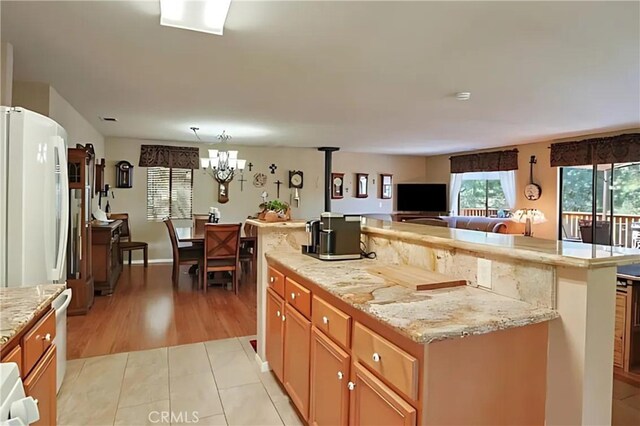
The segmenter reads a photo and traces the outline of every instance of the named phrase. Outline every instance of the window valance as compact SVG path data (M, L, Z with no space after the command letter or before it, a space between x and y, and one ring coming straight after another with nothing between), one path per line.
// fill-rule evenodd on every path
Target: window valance
M451 164L450 165L451 173L485 172L518 170L518 149L512 149L514 150L498 151L454 156L450 157Z
M640 133L629 133L616 136L595 138L572 142L558 143L551 144L551 166L554 167L588 165L602 164L621 163L640 161Z
M142 145L141 150L139 164L140 167L160 167L190 169L198 169L200 165L199 156L199 149L192 147L166 146L162 145Z

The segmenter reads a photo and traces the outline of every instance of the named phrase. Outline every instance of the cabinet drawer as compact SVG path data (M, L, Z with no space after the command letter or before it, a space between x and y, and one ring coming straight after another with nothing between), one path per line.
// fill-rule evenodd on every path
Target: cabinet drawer
M303 315L308 319L310 319L311 313L311 292L307 289L293 280L286 278L285 283L285 299L289 304L293 306Z
M23 358L23 369L22 374L27 375L38 361L51 345L55 336L56 328L55 311L51 310L22 338Z
M285 279L284 275L271 267L268 267L268 285L280 296L284 298L285 284Z
M352 348L353 354L362 363L377 373L383 378L395 386L408 397L417 400L418 394L418 373L419 365L418 360L398 347L369 329L356 322L354 328L353 343Z
M315 327L323 331L323 332L345 348L349 348L351 324L351 317L316 296L313 296L312 305L312 322Z

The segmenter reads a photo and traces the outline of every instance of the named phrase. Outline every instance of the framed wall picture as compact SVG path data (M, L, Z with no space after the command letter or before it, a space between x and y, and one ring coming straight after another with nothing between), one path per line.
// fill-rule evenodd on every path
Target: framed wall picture
M340 199L344 197L344 173L331 173L331 199Z
M392 199L392 174L380 174L380 199Z
M356 198L368 198L368 174L360 173L356 173Z

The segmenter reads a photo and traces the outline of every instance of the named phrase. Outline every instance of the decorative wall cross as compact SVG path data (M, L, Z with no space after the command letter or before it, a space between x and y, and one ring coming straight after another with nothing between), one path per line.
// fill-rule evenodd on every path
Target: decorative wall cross
M245 180L243 174L241 174L241 176L239 180L238 180L240 183L241 189L241 193L243 190L243 183L246 182L246 178Z
M283 183L282 181L278 180L273 183L277 186L277 198L280 198L280 187Z
M250 172L251 171L252 171L253 164L250 162L247 164L247 166Z
M271 169L271 174L275 174L275 172L277 168L278 167L274 164L271 164L269 167L270 171Z

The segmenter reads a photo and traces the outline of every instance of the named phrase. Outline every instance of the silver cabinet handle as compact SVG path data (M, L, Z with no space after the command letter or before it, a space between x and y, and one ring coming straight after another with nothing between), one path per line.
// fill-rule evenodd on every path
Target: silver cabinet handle
M48 342L51 341L51 335L52 334L48 333L46 335L42 337L42 339Z
M279 317L280 317L281 313L279 310L276 312L276 316Z
M342 372L340 371L338 371L337 376L339 380L342 380L344 376Z
M347 386L349 391L353 391L355 388L355 383L351 382L350 383L349 381Z
M372 356L373 361L376 362L380 362L381 357L378 353L374 353Z
M296 296L295 293L292 292L291 295L291 299L294 300Z
M328 317L324 316L323 315L322 320L325 325L328 324L329 320Z
M276 281L275 277L271 276L273 277L270 277L270 282L273 283Z
M286 320L284 313L281 317L283 322Z

